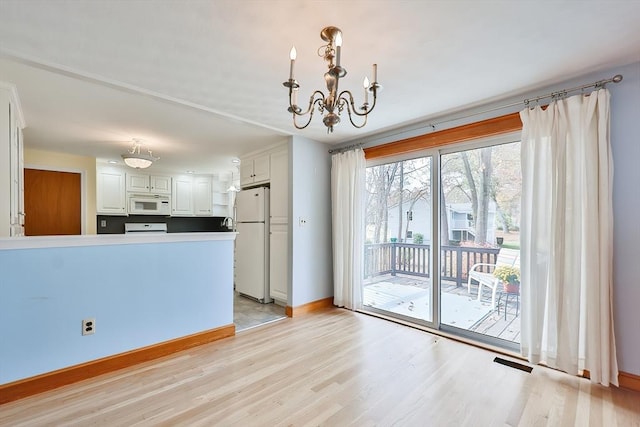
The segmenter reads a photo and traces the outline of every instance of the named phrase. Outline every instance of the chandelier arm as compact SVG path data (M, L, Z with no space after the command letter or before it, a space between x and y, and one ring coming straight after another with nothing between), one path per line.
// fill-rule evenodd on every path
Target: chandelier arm
M367 122L368 114L358 114L355 110L353 103L353 97L349 100L342 96L344 92L351 94L347 91L344 91L341 95L339 99L340 103L340 111L346 106L346 108L350 122L356 128L361 128L365 126ZM364 122L359 125L355 123L353 119L352 112L359 116L364 116Z
M350 103L353 114L358 116L363 117L369 116L367 115L372 112L376 104L376 92L377 91L373 90L373 105L369 108L367 103L367 108L363 113L359 113L355 105L353 96L349 90L345 90L340 93L339 98L348 104ZM348 94L348 99L343 96Z
M307 110L303 112L299 111L299 106L294 106L292 103L292 93L291 95L292 90L290 90L290 94L289 98L290 104L290 108L294 114L294 115L303 116L313 111L313 105L319 101L324 101L324 95L321 91L317 90L313 92L309 99L309 102ZM316 95L319 95L319 98L316 98Z
M309 118L305 124L301 126L298 125L296 121L296 115L304 115L302 114L296 114L294 111L293 118L294 127L298 129L303 129L307 127L310 123L313 117L313 114L315 110L315 108L311 108L304 114L309 113ZM313 101L311 105L321 102L322 98L321 100L320 98Z

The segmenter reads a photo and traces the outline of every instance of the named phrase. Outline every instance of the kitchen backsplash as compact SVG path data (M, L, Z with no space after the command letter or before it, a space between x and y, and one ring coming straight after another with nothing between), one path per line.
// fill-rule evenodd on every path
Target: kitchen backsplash
M229 231L229 229L223 226L224 217L166 217L154 215L151 216L143 215L119 216L97 215L97 234L124 234L124 223L166 223L168 232L170 233L193 232L208 232Z

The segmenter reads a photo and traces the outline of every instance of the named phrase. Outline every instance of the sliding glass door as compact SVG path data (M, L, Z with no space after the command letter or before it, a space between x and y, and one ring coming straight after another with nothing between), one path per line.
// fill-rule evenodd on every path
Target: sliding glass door
M520 161L520 143L485 145L476 148L442 152L440 159L440 177L442 196L440 210L440 235L441 263L440 270L441 328L445 330L456 329L458 333L469 336L480 335L480 339L507 347L513 347L512 343L519 343L520 330L519 251L520 198L521 190Z
M430 243L432 239L432 160L429 155L417 158L399 161L368 167L366 175L367 191L365 254L365 274L363 290L363 303L365 307L421 323L433 323L433 289L431 281L432 254Z
M369 165L367 172L365 267L363 298L365 309L514 349L520 341L519 249L520 195L521 190L519 142L506 143L503 138L439 150L426 151L417 157Z

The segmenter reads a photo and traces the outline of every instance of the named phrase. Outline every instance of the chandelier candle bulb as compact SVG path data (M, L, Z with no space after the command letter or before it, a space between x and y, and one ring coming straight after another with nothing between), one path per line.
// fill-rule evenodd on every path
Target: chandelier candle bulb
M368 102L368 93L369 81L367 77L364 77L363 83L365 98L364 103L367 104Z
M297 54L295 47L296 46L293 46L290 51L290 61L291 59L290 66L290 74L289 79L293 81L294 65Z
M373 64L373 82L376 83L377 81L377 64Z
M341 49L342 41L341 33L338 32L335 39L336 49L336 66L340 66Z

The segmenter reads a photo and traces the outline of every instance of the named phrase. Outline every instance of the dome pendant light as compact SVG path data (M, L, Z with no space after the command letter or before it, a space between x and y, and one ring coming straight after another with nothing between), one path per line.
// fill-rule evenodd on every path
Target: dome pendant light
M147 168L153 164L153 162L159 159L159 157L153 157L151 150L147 150L148 154L141 153L140 149L142 145L139 139L133 139L133 143L131 148L127 154L122 154L123 162L128 166L137 169L143 169Z

